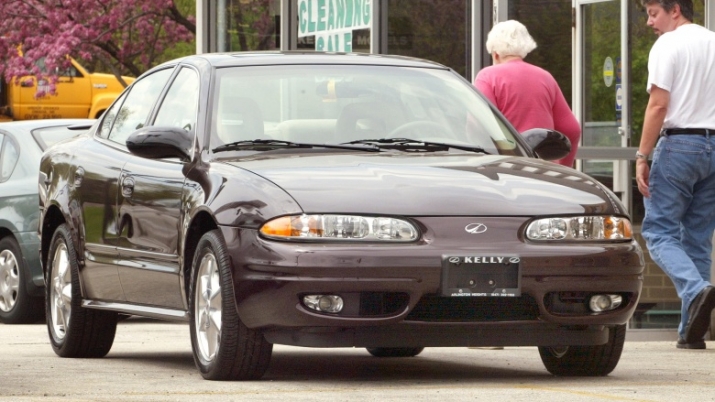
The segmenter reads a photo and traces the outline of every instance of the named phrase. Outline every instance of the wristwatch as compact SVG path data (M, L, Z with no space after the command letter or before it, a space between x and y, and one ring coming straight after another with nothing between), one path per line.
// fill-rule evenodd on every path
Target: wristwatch
M635 158L638 159L642 159L647 161L648 159L648 155L643 154L638 151L636 151Z

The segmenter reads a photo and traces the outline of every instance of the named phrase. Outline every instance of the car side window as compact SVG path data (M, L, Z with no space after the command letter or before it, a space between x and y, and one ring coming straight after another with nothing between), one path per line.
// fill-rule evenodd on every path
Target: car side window
M4 136L0 136L0 182L4 182L9 179L19 158L19 150L16 144L8 137Z
M60 76L65 77L83 77L82 75L74 66L70 65L68 68L61 70L58 71Z
M164 69L143 78L134 82L121 106L113 120L112 126L107 138L110 140L124 145L126 140L132 132L136 131L144 126L153 107L172 73L173 69Z
M199 80L198 74L193 70L189 68L183 68L176 77L171 86L159 109L154 125L159 126L169 126L182 128L190 132L195 129L198 108Z
M58 76L63 77L84 77L72 64L67 68L56 68L55 72ZM39 68L42 73L47 73L47 68L45 64L45 59L46 58L42 57L35 62L36 66Z
M123 103L126 96L126 92L124 92L112 105L107 111L105 111L102 117L102 121L97 131L97 136L101 137L106 139L108 136L115 118L117 114Z

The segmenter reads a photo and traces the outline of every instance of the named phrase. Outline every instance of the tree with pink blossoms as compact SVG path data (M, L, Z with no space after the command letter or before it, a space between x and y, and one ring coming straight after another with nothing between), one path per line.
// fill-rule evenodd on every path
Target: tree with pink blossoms
M54 93L57 75L53 72L70 68L70 57L100 64L116 76L125 85L120 75L138 76L161 61L163 52L178 43L192 41L195 33L195 22L193 16L186 16L180 12L174 0L0 0L0 76L8 82L30 75L49 81L48 93Z

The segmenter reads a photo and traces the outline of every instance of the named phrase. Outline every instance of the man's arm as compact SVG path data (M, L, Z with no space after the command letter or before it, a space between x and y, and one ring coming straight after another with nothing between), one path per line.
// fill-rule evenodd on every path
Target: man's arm
M654 148L657 142L666 114L669 103L670 92L653 85L651 89L649 101L645 112L643 128L638 152L643 155L648 156ZM639 190L646 198L650 196L648 187L649 183L649 167L645 158L636 158L636 178Z

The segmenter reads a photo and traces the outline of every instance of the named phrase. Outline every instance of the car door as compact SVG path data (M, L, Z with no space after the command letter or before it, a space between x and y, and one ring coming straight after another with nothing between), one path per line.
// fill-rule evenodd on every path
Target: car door
M84 243L85 266L81 270L85 298L97 300L123 301L125 298L117 270L119 229L117 203L120 191L119 182L122 168L130 156L125 144L126 137L138 126L144 125L169 78L172 69L165 69L143 78L122 95L117 100L104 115L95 134L95 141L87 141L85 146L77 149L73 159L77 161L74 170L74 181L82 213L82 223L81 232Z
M115 263L116 257L116 201L118 189L117 183L120 170L127 157L127 153L108 144L102 138L109 130L125 97L123 94L104 116L93 139L85 141L83 147L77 147L72 156L72 163L67 179L74 190L69 206L72 214L81 213L79 229L81 242L79 252L84 256L85 264L80 270L83 293L86 298L94 300L117 301L124 300Z
M185 310L181 289L179 236L182 231L182 195L185 179L186 162L173 158L154 160L131 155L120 175L121 191L118 203L119 219L119 272L122 285L128 302ZM197 71L184 66L177 74L160 105L153 126L168 126L182 128L195 135L198 103L199 77Z

